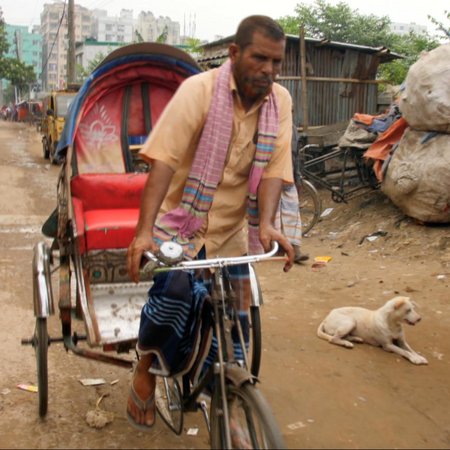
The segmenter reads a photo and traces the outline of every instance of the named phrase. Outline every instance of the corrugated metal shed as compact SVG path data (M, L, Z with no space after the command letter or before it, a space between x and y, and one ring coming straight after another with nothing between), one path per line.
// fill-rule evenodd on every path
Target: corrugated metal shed
M300 128L307 128L334 124L348 121L357 112L363 112L369 114L377 113L378 82L376 75L379 64L385 63L402 57L383 47L377 48L310 38L304 38L305 52L305 76L302 78L300 45L301 41L299 36L287 35L286 52L281 73L278 82L284 86L290 91L294 104L294 122ZM196 61L205 69L220 65L227 57L229 45L232 41L234 36L229 37L203 45L204 55ZM302 100L302 80L306 86L307 108L306 112Z

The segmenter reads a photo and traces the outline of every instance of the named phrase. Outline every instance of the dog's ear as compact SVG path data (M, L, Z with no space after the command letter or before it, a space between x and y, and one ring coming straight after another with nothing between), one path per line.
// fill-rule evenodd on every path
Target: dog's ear
M399 297L397 301L396 301L394 305L394 309L397 310L403 306L406 303L407 299L406 297Z

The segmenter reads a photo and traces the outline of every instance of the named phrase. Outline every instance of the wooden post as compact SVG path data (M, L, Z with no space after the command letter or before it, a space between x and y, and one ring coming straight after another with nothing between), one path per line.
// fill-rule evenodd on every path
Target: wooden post
M76 75L75 74L75 27L74 0L68 0L68 41L67 64L67 84L75 82Z
M308 130L309 123L308 112L308 98L307 91L306 68L306 51L304 31L304 26L301 24L299 32L300 54L301 85L302 106L303 116L303 134Z

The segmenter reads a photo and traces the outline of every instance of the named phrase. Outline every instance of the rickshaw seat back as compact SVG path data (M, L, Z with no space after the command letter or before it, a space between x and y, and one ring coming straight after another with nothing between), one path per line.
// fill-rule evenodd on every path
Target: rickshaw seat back
M80 174L93 173L123 173L135 171L130 145L142 146L166 105L183 79L180 75L174 74L167 69L161 68L148 68L144 66L123 70L115 76L111 75L104 80L83 106L74 140L74 152L76 172ZM123 82L131 76L127 71L133 71L134 81Z
M81 254L95 250L126 249L133 239L139 215L141 197L147 177L147 175L138 173L128 174L113 174L86 174L74 176L71 181L72 202L77 235L79 243L79 249Z

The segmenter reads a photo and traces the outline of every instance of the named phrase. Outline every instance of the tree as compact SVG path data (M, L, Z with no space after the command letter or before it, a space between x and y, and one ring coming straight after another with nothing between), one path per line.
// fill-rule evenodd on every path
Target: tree
M36 81L36 75L32 66L25 64L18 59L6 57L5 55L9 48L9 44L8 44L2 10L0 9L0 79L6 79L20 91L18 92L28 89L30 85Z
M304 26L305 34L310 37L373 47L388 47L392 51L403 56L403 59L380 65L378 76L394 84L402 83L410 66L419 58L421 51L434 49L439 43L435 40L430 38L427 34L419 35L412 33L406 36L398 36L390 31L390 19L386 16L378 17L374 15L361 15L357 9L353 10L344 2L340 2L334 6L327 4L325 0L317 0L313 6L301 3L296 6L295 11L296 15L281 17L278 21L287 34L298 34L300 25Z
M357 10L352 10L345 2L340 2L334 6L327 4L325 0L317 0L313 6L301 3L296 6L295 10L296 16L287 16L277 19L287 33L298 35L300 25L304 25L306 35L313 38L334 40L333 41L378 47L381 46L389 46L392 40L392 34L389 30L390 20L387 16L379 17L372 15L360 15Z
M438 32L443 34L444 38L450 38L450 25L446 25L442 22L439 21L433 17L429 15L428 14L428 18L437 28ZM444 11L445 14L450 24L450 12L448 11Z
M166 43L167 41L168 33L168 29L167 25L165 25L163 30L161 34L157 37L156 42L161 43Z

